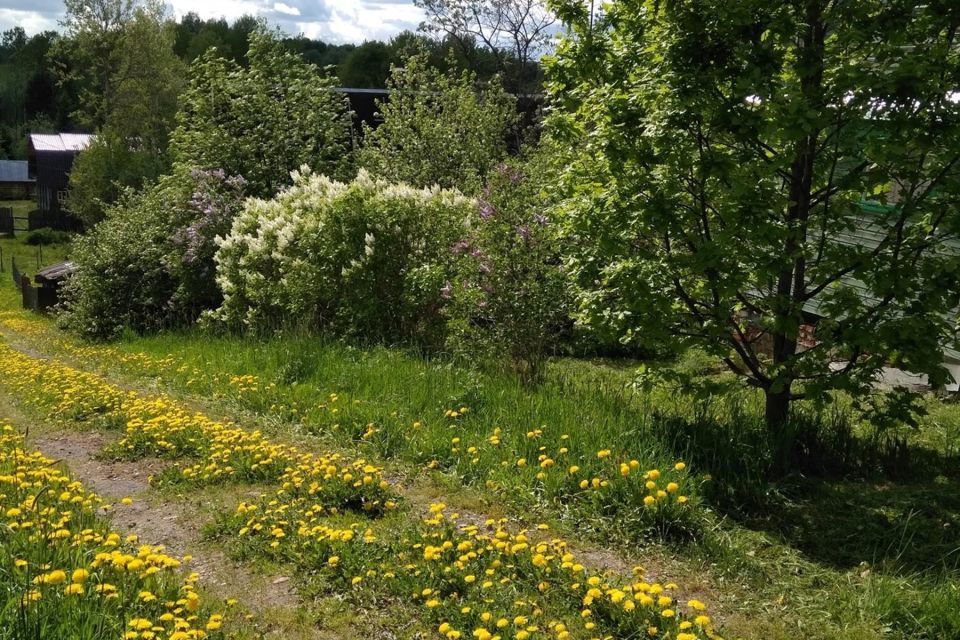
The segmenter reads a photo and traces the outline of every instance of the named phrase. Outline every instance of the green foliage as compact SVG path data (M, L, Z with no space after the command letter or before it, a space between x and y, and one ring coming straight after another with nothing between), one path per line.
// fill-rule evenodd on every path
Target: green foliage
M566 171L570 231L583 240L570 260L582 286L585 320L612 327L626 339L642 337L662 343L697 343L766 392L768 425L784 424L790 402L803 396L827 401L834 388L863 393L887 362L929 376L934 385L947 381L942 351L954 341L954 311L960 298L960 215L960 103L952 98L960 68L954 37L956 14L937 5L875 1L825 6L820 3L772 3L755 0L733 4L713 1L696 3L628 2L611 5L602 17L588 16L579 2L557 2L557 10L574 28L552 63L550 92L558 106L552 128L580 152ZM826 317L816 327L814 349L803 346L810 312ZM864 209L857 204L865 194L885 205Z
M58 316L62 325L87 337L114 338L127 328L144 331L191 323L203 310L218 305L220 298L213 279L213 242L216 235L225 233L242 200L243 181L220 172L193 171L176 173L162 178L153 186L138 192L126 191L115 205L107 210L107 217L87 235L76 239L74 257L78 270L64 286L63 312Z
M187 61L191 62L214 47L221 56L239 63L245 62L247 54L250 34L258 30L262 24L256 17L249 15L242 16L229 25L224 18L203 20L195 12L187 12L176 25L176 39L174 48L178 56Z
M232 175L241 175L247 180L249 194L268 198L289 182L289 171L304 164L319 172L338 177L350 176L351 124L344 97L332 91L337 82L316 72L316 68L286 50L278 39L268 33L261 31L252 34L248 53L249 67L244 68L208 52L192 64L190 85L183 95L171 147L174 162L189 167L223 170Z
M75 107L69 103L69 95L55 99L55 81L49 70L48 54L54 41L59 35L50 31L35 34L28 38L23 28L18 26L4 31L0 40L0 157L26 158L26 134L33 132L38 132L66 119L67 114Z
M25 244L33 246L44 245L67 244L72 240L73 235L68 232L56 230L49 228L41 228L29 232L23 240Z
M547 357L561 348L563 336L571 329L572 296L562 264L561 251L562 237L552 216L551 199L544 189L547 177L545 152L528 162L513 161L499 165L490 174L479 203L479 218L467 237L455 246L463 256L451 293L452 300L448 312L451 350L473 361L481 361L486 358L507 359L525 382L535 382L541 378Z
M104 52L116 66L108 70L109 95L99 96L105 101L87 116L91 124L98 124L97 137L91 147L77 157L70 174L70 190L67 208L90 227L103 219L105 209L116 201L125 188L138 188L155 179L169 168L167 145L177 109L177 100L183 86L184 66L173 52L173 31L161 5L149 4L132 10L132 14L117 26L117 33L102 34L84 31L71 46L98 38L97 47L110 47Z
M456 192L436 189L422 190L373 179L363 171L351 184L333 182L327 177L305 171L293 173L293 185L270 200L249 200L216 254L218 283L224 292L224 304L213 316L231 327L259 330L298 325L345 335L383 341L414 340L425 344L436 343L442 330L441 289L451 274L454 255L449 248L462 236L473 215L474 203Z
M116 85L120 77L115 73L120 65L121 42L124 37L126 27L133 19L136 6L134 0L65 0L66 15L62 24L65 37L56 40L51 51L52 70L61 89L77 96L78 109L71 116L79 125L94 130L105 124L116 93ZM162 5L152 4L149 9L162 14Z
M393 67L388 87L392 91L389 100L379 106L384 121L376 128L365 127L364 140L359 156L359 164L376 176L421 187L437 185L443 188L456 188L468 193L477 193L488 171L506 156L506 132L515 120L515 100L503 91L496 81L478 90L475 76L469 72L442 72L428 64L425 55L410 57L402 67Z
M368 41L352 50L338 66L338 76L343 86L351 88L383 88L389 75L392 64L396 63L396 52L387 44L377 41Z
M116 202L127 188L138 189L159 176L169 167L166 157L154 149L133 148L129 139L119 136L113 130L103 129L88 148L77 156L70 173L70 186L66 208L89 228L103 219L106 209Z

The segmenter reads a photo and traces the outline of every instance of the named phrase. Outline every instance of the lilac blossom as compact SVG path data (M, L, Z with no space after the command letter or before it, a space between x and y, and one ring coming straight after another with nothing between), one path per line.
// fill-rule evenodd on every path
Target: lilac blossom
M488 201L485 200L480 203L479 214L482 220L488 220L496 215L496 210L494 206Z

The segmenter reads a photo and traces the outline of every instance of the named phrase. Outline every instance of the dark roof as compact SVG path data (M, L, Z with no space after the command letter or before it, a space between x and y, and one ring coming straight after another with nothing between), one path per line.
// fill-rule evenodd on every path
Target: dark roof
M0 182L26 182L30 181L28 177L28 165L27 161L4 160L0 160Z

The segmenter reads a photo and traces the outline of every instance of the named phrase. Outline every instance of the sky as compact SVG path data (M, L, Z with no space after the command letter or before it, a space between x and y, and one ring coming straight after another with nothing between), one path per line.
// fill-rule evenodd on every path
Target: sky
M360 43L366 40L386 40L406 29L415 30L423 17L422 12L414 6L411 0L165 0L177 17L192 11L206 19L224 17L229 21L246 14L262 17L291 35L302 34L308 37L334 43ZM64 7L62 0L0 0L0 31L20 25L29 35L41 31L59 29L58 22L63 17Z

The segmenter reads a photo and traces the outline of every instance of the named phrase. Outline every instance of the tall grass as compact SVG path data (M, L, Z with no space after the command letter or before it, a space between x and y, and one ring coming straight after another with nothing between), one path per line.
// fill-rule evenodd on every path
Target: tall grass
M763 425L761 397L736 386L704 359L689 358L677 363L648 363L649 367L680 367L701 378L700 393L663 385L639 386L629 365L568 360L553 362L541 387L527 389L505 374L464 370L442 359L390 348L357 346L300 335L255 339L188 332L129 338L110 347L130 356L127 373L162 377L165 384L254 413L276 428L306 432L398 462L393 468L415 474L423 467L441 473L445 482L472 486L518 513L558 516L583 535L605 540L643 542L653 538L696 540L695 544L669 547L697 566L709 566L711 573L750 592L745 603L785 602L782 610L795 631L770 623L775 638L960 638L952 600L960 584L956 560L960 546L960 505L951 494L958 473L955 445L948 442L960 423L960 411L931 400L931 414L920 431L876 432L852 413L843 397L826 411L802 404L786 432L772 435ZM596 501L563 482L536 479L539 447L556 457L561 443L569 449L569 463L583 467L584 477L611 477L617 466L597 460L597 452L610 448L616 461L636 459L643 469L669 469L678 458L687 462L689 495L699 505L694 518L646 520L637 516L643 493L616 490ZM502 448L488 455L471 456L466 449L488 440L498 426ZM142 353L165 365L153 370L133 355ZM103 356L98 363L124 367L123 358ZM739 628L755 631L755 612ZM530 464L522 468L515 463L523 456Z

